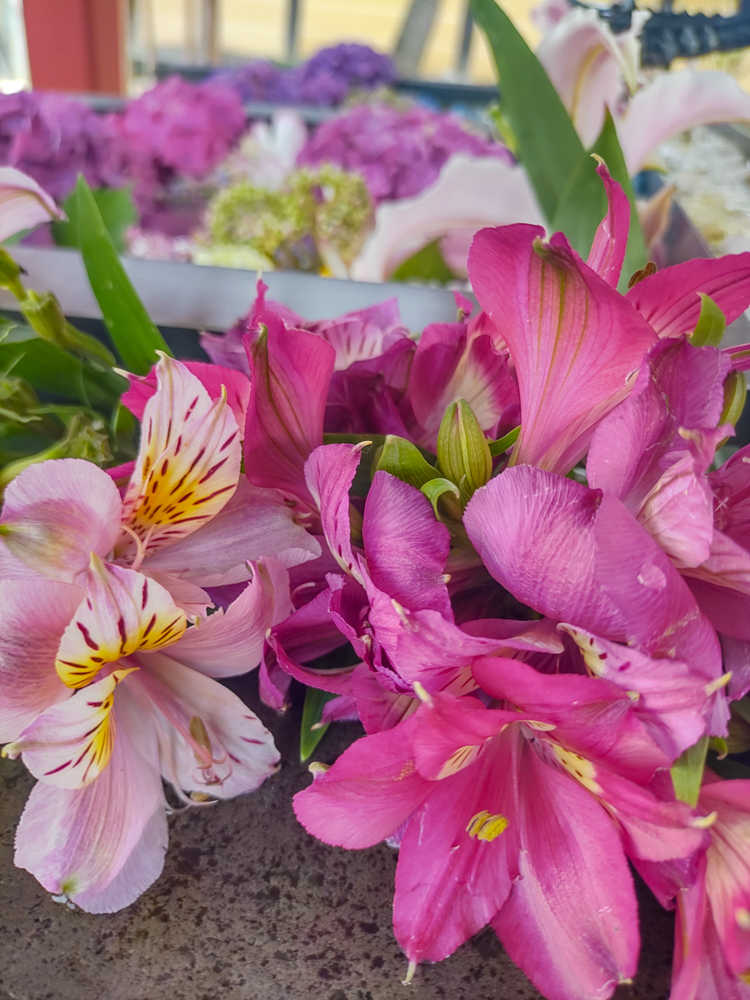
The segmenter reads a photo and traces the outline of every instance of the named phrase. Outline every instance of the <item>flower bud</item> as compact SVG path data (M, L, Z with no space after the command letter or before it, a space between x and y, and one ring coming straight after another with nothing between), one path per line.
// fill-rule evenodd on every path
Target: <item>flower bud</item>
M488 482L492 473L492 459L488 442L469 404L464 399L460 398L447 408L439 429L437 449L438 463L442 473L459 487L465 504L473 493Z
M20 274L24 273L21 268L5 249L0 248L0 287L6 287L20 301L26 297L26 292L20 280Z
M86 413L76 412L69 419L67 431L63 438L43 451L7 464L0 471L0 488L4 488L13 479L28 467L50 459L71 458L80 458L101 465L112 459L105 424L99 417Z
M21 304L21 310L31 326L39 336L79 355L104 363L109 366L115 365L115 358L105 346L95 338L79 330L67 321L55 295L49 292L40 294L30 290Z

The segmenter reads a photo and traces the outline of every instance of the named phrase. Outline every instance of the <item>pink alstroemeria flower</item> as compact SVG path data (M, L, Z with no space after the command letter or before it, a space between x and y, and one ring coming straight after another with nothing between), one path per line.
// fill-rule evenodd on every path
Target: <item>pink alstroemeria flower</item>
M143 428L138 456L122 498L111 476L86 461L60 460L29 467L7 487L0 525L5 575L25 575L30 569L51 578L84 585L92 552L102 559L139 569L167 587L177 602L192 614L201 614L212 599L200 588L247 581L250 577L246 562L278 555L288 566L315 557L321 552L317 543L295 519L277 491L256 488L240 476L241 445L238 424L223 392L213 400L199 379L180 363L164 356L155 369L159 388L143 407Z
M691 885L677 889L677 914L671 1000L748 1000L750 995L750 871L747 854L747 844L750 837L750 783L746 780L720 780L707 771L699 800L699 808L706 816L710 843L705 854L699 859L697 877Z
M665 553L616 496L525 465L506 470L474 495L465 511L464 524L470 538L491 575L523 603L558 623L578 644L586 670L637 694L634 711L643 717L654 737L672 760L707 732L718 735L725 733L728 715L719 639L686 584Z
M135 900L160 875L167 843L167 804L162 787L163 776L186 802L229 797L256 789L276 768L278 756L271 736L241 700L213 679L246 672L258 663L265 631L271 623L286 570L274 560L254 567L254 579L225 613L219 610L199 626L188 627L187 617L162 585L134 570L104 563L93 553L85 588L40 577L6 580L0 586L4 611L0 650L0 734L5 756L20 756L38 780L22 815L16 839L16 864L34 874L46 889L92 912L114 912Z
M470 254L470 275L477 298L507 346L516 371L520 394L522 430L511 457L511 464L526 463L566 474L585 453L599 422L632 392L635 374L657 338L676 338L693 331L701 311L701 291L715 300L730 323L750 305L750 254L743 254L704 261L695 260L663 270L638 282L624 297L615 292L624 260L629 224L629 206L620 186L612 180L603 164L597 169L607 190L609 210L598 230L586 265L572 250L562 234L555 234L547 245L541 242L542 231L530 226L509 226L477 233Z
M702 844L703 831L693 828L690 810L681 803L660 802L645 786L664 757L636 720L627 694L606 681L571 675L544 675L517 661L493 657L479 661L478 680L495 701L490 709L478 698L423 693L424 705L396 727L356 741L330 769L316 768L314 785L294 796L295 813L307 830L327 843L350 848L364 848L391 836L400 846L394 903L394 930L410 962L409 978L418 962L440 960L490 922L512 958L550 1000L571 1000L610 995L618 983L634 974L639 946L635 897L624 853L651 859L685 858Z
M326 573L326 586L310 601L273 629L268 640L273 656L261 668L270 704L281 708L290 676L342 697L327 704L324 719L359 717L369 733L391 726L417 707L416 684L430 691L448 690L462 692L475 686L468 668L477 657L518 650L547 654L562 653L563 645L548 622L493 620L456 625L445 573L449 552L449 531L436 520L430 502L415 488L382 471L375 473L362 513L362 546L352 544L349 491L362 453L359 446L340 444L317 448L306 465L309 488L319 508L325 540L337 563L335 572ZM361 664L337 671L313 669L302 665L349 640ZM289 675L285 678L273 669L276 665Z

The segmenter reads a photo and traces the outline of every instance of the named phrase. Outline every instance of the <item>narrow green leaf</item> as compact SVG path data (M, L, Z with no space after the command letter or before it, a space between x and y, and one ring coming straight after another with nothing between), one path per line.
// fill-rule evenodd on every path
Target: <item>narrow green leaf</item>
M138 217L129 188L112 189L104 188L94 188L91 193L99 209L104 224L118 254L123 254L126 249L125 233L128 228L136 222ZM52 233L56 244L60 246L79 247L78 222L78 199L77 192L73 192L64 202L62 206L67 216L67 222L56 222L52 224Z
M411 281L436 282L443 284L455 280L456 276L446 263L442 255L438 239L434 240L401 263L393 272L389 280L403 282Z
M171 355L169 348L149 316L121 263L90 189L84 178L80 175L77 186L77 209L79 244L91 286L102 311L104 319L113 341L126 367L135 374L146 374L157 361L157 350Z
M477 24L487 37L498 72L502 109L517 143L518 155L525 168L546 218L552 221L570 175L576 170L582 158L584 150L569 115L541 64L503 10L492 0L471 0L471 12Z
M461 497L460 489L452 482L443 478L436 478L426 483L421 487L421 491L430 501L433 507L436 517L440 518L440 514L438 508L438 500L447 494L451 494L446 499L449 509L450 515L460 520L461 516L461 508L458 502Z
M520 425L513 429L500 439L489 443L489 447L491 456L496 457L503 454L508 451L517 440L521 429Z
M111 413L121 395L128 387L127 381L111 371L95 368L55 344L35 337L25 340L6 340L0 344L0 371L5 372L12 370L13 374L28 381L37 391L65 399L71 399L107 414Z
M704 736L693 746L684 751L671 768L672 780L676 797L694 808L697 803L702 780L706 757L709 745L709 736Z
M305 762L313 753L328 728L328 723L312 730L312 726L317 725L321 720L323 708L326 702L331 700L337 695L307 686L304 701L300 733L300 761Z
M377 465L377 470L383 470L419 489L425 484L440 477L438 471L426 461L416 446L407 440L394 435L387 435Z
M701 307L699 317L694 330L689 338L694 347L710 346L717 347L721 342L726 326L726 318L724 313L714 300L704 293L699 293L701 300Z
M595 153L604 160L613 179L621 184L631 204L630 230L621 283L625 288L631 275L646 264L646 252L632 188L612 117L607 110L601 133L590 151L583 151L575 170L570 175L551 224L552 230L564 232L571 244L584 260L589 254L597 228L607 211L607 199L604 185L596 172L597 162L591 154Z

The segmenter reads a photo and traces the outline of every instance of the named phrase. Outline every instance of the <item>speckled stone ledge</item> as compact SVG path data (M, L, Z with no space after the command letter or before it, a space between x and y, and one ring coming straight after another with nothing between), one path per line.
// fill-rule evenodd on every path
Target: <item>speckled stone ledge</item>
M328 847L309 837L293 817L291 796L311 781L306 767L298 763L299 715L293 710L282 719L259 704L254 676L231 685L273 730L284 761L282 770L253 795L179 814L170 820L170 844L163 876L134 904L116 915L94 916L56 904L28 873L12 868L13 831L33 782L20 761L0 763L0 1000L286 1000L540 1000L540 996L506 956L493 932L487 928L440 965L420 967L410 987L401 986L407 965L391 931L391 905L396 854L384 845L356 853ZM633 985L620 987L617 1000L667 1000L674 923L643 890L641 898L643 952L640 971ZM356 724L337 724L328 731L314 758L330 763L362 731Z

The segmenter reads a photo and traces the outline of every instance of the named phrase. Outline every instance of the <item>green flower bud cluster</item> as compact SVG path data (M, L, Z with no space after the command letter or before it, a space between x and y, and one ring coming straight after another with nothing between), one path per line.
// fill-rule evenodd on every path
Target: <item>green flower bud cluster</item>
M372 203L364 181L358 174L351 174L329 164L316 168L302 168L293 172L280 190L271 191L244 181L234 184L220 192L209 205L208 228L213 247L248 246L267 259L272 266L309 270L324 266L333 273L344 273L359 252L372 219Z

